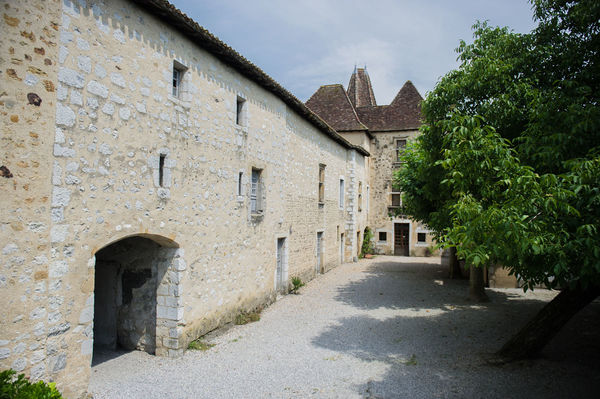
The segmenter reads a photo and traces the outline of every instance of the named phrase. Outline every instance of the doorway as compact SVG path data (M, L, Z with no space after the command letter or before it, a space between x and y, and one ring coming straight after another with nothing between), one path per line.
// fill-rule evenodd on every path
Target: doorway
M340 236L340 263L342 264L344 261L344 244L345 246L344 239L344 233L341 233Z
M401 256L409 256L409 233L410 229L408 223L394 223L394 255Z
M286 280L287 280L286 275L287 270L286 265L287 260L286 257L286 238L277 238L277 264L276 269L275 288L277 292L285 292L287 287Z
M185 264L173 242L164 241L168 246L164 246L151 239L140 236L134 236L119 240L101 249L95 255L94 306L93 332L94 346L92 362L97 364L116 350L140 350L152 354L176 357L178 337L169 336L169 331L164 332L164 325L178 323L183 316L183 308L176 305L181 302L181 298L174 296L180 281L174 282L167 272L173 269L172 264L177 260L178 270L184 269ZM164 342L172 343L173 348L165 346ZM173 338L173 342L169 342L163 338ZM157 305L169 303L169 307Z
M317 232L317 238L316 255L317 259L316 264L316 274L323 273L324 273L323 256L323 232Z

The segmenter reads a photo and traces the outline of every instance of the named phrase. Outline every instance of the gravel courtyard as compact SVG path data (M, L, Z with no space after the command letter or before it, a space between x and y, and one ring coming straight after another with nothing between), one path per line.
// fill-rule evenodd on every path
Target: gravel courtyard
M216 345L207 351L187 351L183 358L175 360L151 356L143 352L131 352L116 356L94 366L89 391L98 398L428 398L597 398L600 390L600 303L594 303L572 320L546 349L541 359L502 366L491 366L484 360L555 294L542 290L524 294L522 290L510 289L487 290L492 302L475 305L467 300L468 282L448 280L438 258L379 257L343 265L315 279L302 288L300 295L287 295L263 311L260 321L215 332L205 338L205 342Z

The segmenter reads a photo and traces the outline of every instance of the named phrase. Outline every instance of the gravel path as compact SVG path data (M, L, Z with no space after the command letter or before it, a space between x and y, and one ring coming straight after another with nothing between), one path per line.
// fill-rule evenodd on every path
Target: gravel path
M205 341L216 345L207 351L187 351L184 357L176 360L156 357L140 352L127 353L94 366L89 390L98 398L421 398L596 398L600 384L600 303L595 303L579 315L554 340L541 359L498 367L487 364L484 359L554 295L543 289L525 295L521 290L509 289L487 290L492 302L481 305L467 302L467 282L447 280L438 258L380 257L353 264L345 264L308 283L299 294L285 296L263 311L260 322L237 326L209 335Z

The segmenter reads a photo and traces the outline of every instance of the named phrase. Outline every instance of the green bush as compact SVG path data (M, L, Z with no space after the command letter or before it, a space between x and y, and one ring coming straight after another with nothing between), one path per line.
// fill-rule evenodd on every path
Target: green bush
M373 234L370 228L369 227L365 227L364 233L363 235L363 239L360 256L358 257L363 258L367 254L373 254L374 250L373 248L372 241Z
M17 377L15 370L5 370L0 373L0 399L63 399L62 395L55 387L55 383L47 383L40 381L34 383L29 381L24 374L19 374Z
M302 281L300 277L294 276L291 279L292 287L290 291L292 292L290 293L298 293L298 289L305 285Z

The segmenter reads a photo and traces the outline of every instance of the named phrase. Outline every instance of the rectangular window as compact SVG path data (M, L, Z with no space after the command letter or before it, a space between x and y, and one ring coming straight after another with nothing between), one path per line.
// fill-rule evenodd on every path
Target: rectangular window
M325 165L321 164L319 166L319 173L318 194L318 202L320 203L324 203L324 194L325 174Z
M239 172L238 177L237 195L240 196L244 195L243 194L243 172Z
M164 154L160 154L159 161L159 186L162 187L163 187L164 177L164 168L166 155Z
M426 233L417 233L417 242L420 243L426 243Z
M361 212L362 210L362 182L359 182L358 189L358 211Z
M241 126L245 126L246 124L246 100L238 96L237 98L236 105L236 124Z
M252 170L251 189L250 197L251 209L251 213L258 214L263 212L262 205L262 187L261 170L253 168Z
M366 209L367 213L369 212L369 208L370 194L370 188L367 184L366 191Z
M383 242L387 241L387 232L379 232L378 240Z
M390 207L392 207L396 208L401 207L402 203L401 198L401 193L397 192L394 192L390 194L391 198L391 203Z
M407 142L406 139L396 139L396 162L400 162L400 158L404 151L406 147Z
M342 210L344 207L344 202L345 188L345 184L344 179L340 179L339 184L339 205Z
M187 69L184 65L176 61L173 62L172 92L172 96L176 98L181 98L184 74Z

